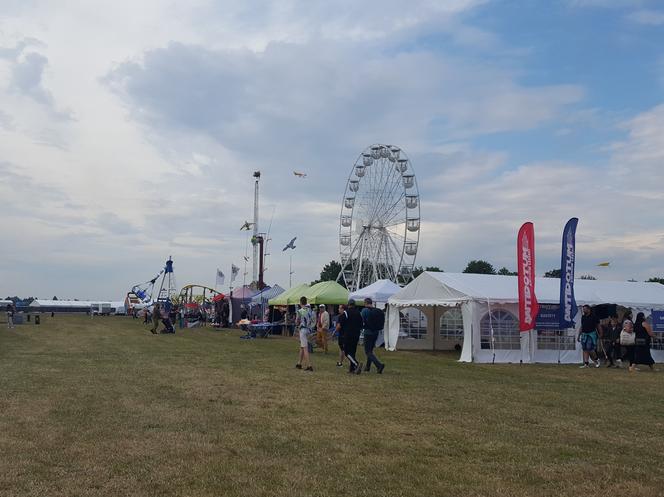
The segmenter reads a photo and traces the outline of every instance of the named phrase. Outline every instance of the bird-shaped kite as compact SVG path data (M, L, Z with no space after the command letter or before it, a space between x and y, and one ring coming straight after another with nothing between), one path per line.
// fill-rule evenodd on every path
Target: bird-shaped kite
M285 251L290 248L291 249L295 249L296 247L294 244L294 243L297 238L298 237L295 237L291 239L291 241L281 250L284 251Z
M246 220L240 229L241 230L250 230L251 227L253 227L254 223L251 223L247 221Z
M294 175L299 178L306 178L307 176L307 174L302 172L294 171L293 170Z
M243 256L243 257L245 261L246 262L250 261L249 260L249 257L247 256Z

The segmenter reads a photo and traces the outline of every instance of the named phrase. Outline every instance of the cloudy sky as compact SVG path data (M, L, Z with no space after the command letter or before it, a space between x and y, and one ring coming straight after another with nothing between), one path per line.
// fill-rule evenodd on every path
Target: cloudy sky
M97 1L1 0L0 15L0 295L84 298L121 298L133 284L152 278L172 254L178 283L213 284L216 267L229 274L231 262L242 266L247 237L238 228L252 216L253 170L262 170L261 229L271 224L272 248L266 280L288 286L288 257L280 251L292 236L299 236L293 264L297 282L314 280L325 263L338 257L338 219L346 180L357 155L371 143L391 143L404 148L414 165L422 200L422 231L417 264L438 266L447 271L461 271L469 259L485 258L498 267L515 268L515 235L523 221L535 222L539 274L559 264L560 232L569 217L578 216L578 270L607 280L664 276L664 7L658 0L499 0L327 1L283 0ZM308 172L306 181L293 177L293 169ZM611 260L610 269L595 266Z

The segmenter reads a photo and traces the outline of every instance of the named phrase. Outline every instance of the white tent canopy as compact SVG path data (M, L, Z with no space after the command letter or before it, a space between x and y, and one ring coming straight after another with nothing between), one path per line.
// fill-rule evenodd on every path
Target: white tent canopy
M388 302L388 299L401 290L400 286L390 280L385 279L379 280L369 285L350 294L348 299L363 300L368 297L371 298L374 303L381 304L381 307Z
M386 343L387 348L394 350L399 339L399 348L442 349L450 336L444 333L456 323L457 328L462 330L463 351L461 361L490 362L578 362L581 354L576 341L574 330L534 331L532 335L518 333L518 297L517 278L513 276L425 272L388 300L389 305L401 311L391 313ZM634 312L644 312L647 316L654 310L664 310L664 285L655 283L619 282L588 280L575 280L575 294L578 305L616 304L632 308ZM558 304L560 280L556 278L536 278L536 294L540 304ZM417 333L404 333L402 328L408 328L414 320L413 315L418 320ZM661 355L664 360L664 351L653 350L653 356ZM522 343L525 336L530 338L525 348ZM580 323L580 315L575 321Z
M36 299L31 302L28 307L33 311L39 311L43 312L44 310L57 312L59 310L65 312L76 310L89 311L91 306L108 305L114 313L122 314L126 312L125 305L123 301L108 301L70 300L54 300Z
M29 307L34 308L44 307L79 308L84 308L89 309L91 305L100 303L101 301L70 300L47 300L37 299L32 301L29 305Z

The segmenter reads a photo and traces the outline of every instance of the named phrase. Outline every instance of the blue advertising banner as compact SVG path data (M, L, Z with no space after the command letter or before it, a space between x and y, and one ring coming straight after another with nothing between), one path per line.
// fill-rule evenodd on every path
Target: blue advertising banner
M560 306L557 304L539 304L539 312L536 319L535 327L538 331L551 330L559 330L560 326L559 321L559 312Z
M574 319L577 313L577 306L574 294L575 256L575 240L576 230L578 223L578 218L571 218L567 223L563 231L562 244L561 267L560 290L560 308L559 323L560 329L566 329L575 327Z
M657 311L653 310L651 315L652 319L652 325L653 331L658 332L664 332L664 311Z

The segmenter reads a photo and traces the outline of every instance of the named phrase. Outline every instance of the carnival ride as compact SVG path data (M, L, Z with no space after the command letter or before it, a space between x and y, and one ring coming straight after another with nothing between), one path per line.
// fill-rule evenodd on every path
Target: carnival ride
M226 296L222 293L214 289L202 285L194 284L184 285L180 292L177 301L178 305L184 310L183 317L184 319L183 326L187 328L199 326L204 326L209 322L221 325L227 324L229 313L229 308Z
M388 279L398 284L406 284L413 279L413 271L419 243L420 225L420 203L418 187L412 165L404 152L398 147L392 145L376 144L365 149L354 163L347 181L341 208L339 235L341 270L336 281L342 281L351 292L382 279Z
M133 286L127 296L127 300L131 302L138 301L145 305L150 305L153 301L162 302L170 301L177 295L176 282L173 267L173 262L170 256L161 270L154 278L145 282ZM156 284L161 276L161 280L156 299L153 299L153 296Z

